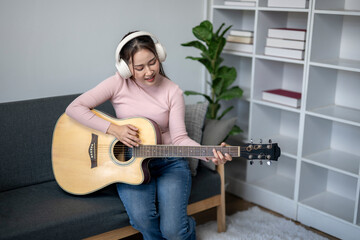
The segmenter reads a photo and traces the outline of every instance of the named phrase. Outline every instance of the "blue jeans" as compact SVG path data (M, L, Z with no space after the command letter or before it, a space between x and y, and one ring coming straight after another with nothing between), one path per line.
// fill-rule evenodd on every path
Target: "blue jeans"
M191 188L191 174L187 160L183 158L158 158L149 161L149 168L151 175L151 180L148 184L136 185L132 185L121 183L117 184L117 191L124 205L130 219L130 222L133 227L141 232L145 240L169 239L173 240L177 239L196 240L195 229L195 222L193 218L187 215L187 206Z

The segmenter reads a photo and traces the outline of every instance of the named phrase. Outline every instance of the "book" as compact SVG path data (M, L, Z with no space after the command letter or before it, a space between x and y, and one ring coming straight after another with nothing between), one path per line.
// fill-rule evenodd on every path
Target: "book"
M229 35L235 36L246 37L253 37L253 31L239 30L230 30Z
M288 58L297 59L301 60L304 59L304 50L287 49L281 48L269 47L265 47L265 55L275 56L280 57L284 57Z
M250 7L254 7L256 6L256 2L252 1L224 1L224 5L231 6L239 6Z
M264 100L284 105L297 108L300 107L301 103L301 93L299 92L292 91L281 89L275 89L271 90L267 90L262 92L262 96L263 100Z
M292 40L296 40L305 41L306 37L306 29L302 29L286 28L269 28L268 31L268 37L275 38L288 39Z
M252 44L253 42L253 37L246 37L238 36L228 35L226 39L228 42L232 42L243 43Z
M307 0L268 0L268 7L276 7L293 8L307 8L309 5L309 1Z
M236 43L230 42L226 42L225 46L224 47L225 50L235 51L246 52L252 53L253 51L253 45L251 44Z
M285 48L291 49L304 50L305 48L305 41L289 40L284 39L270 38L268 37L266 40L266 46L272 47Z

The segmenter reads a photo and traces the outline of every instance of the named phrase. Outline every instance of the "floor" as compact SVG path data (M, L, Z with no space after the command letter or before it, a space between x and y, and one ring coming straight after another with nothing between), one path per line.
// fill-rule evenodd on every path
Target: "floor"
M232 194L228 193L226 193L226 215L231 215L239 211L244 211L254 206L257 206L263 210L272 214L281 217L285 217L273 211L272 211L257 205L244 200ZM208 221L216 220L216 211L215 209L211 209L197 214L194 216L198 225L202 224ZM305 228L318 234L331 240L338 240L338 238L334 237L322 232L312 228L308 227L302 225ZM298 221L294 223L301 225Z
M226 215L231 215L239 211L244 211L254 206L257 206L261 208L261 209L277 216L283 217L283 216L277 213L252 203L246 201L232 194L228 193L226 193ZM214 208L194 215L193 217L195 218L197 225L203 224L209 221L217 220L216 219L216 209ZM312 228L304 226L305 228L318 234L331 240L336 240L339 238L336 238L327 234ZM126 238L126 240L141 240L142 238L141 234L139 234ZM298 221L294 223L301 225Z

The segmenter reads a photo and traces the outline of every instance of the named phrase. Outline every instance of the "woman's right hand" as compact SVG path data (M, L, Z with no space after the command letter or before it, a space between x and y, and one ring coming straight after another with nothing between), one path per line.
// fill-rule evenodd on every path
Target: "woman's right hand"
M121 126L114 124L111 123L107 131L107 133L112 135L114 136L121 142L125 145L132 148L132 147L136 147L140 145L139 133L138 129L134 126L129 124L125 125L121 125Z

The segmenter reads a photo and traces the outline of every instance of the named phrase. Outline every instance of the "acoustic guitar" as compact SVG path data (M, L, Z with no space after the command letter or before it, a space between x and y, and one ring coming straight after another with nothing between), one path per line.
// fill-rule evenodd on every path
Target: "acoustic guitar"
M148 163L152 158L165 157L209 157L213 156L213 149L229 154L233 157L242 157L252 161L255 160L271 160L276 161L280 155L280 149L276 143L260 144L256 144L250 143L243 146L228 146L224 147L216 146L187 146L157 145L161 142L159 129L155 123L148 119L144 118L117 119L107 115L97 110L91 110L98 116L117 125L123 125L130 124L136 126L139 130L139 137L142 144L138 147L130 148L124 145L113 136L87 127L70 118L65 113L61 115L56 124L53 135L52 148L52 165L55 178L60 187L66 191L73 194L80 195L88 194L94 192L111 184L120 182L137 185L149 182L151 176L148 167Z

